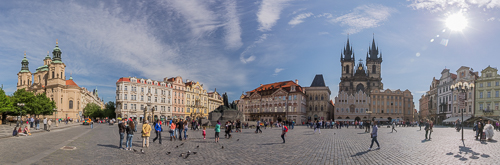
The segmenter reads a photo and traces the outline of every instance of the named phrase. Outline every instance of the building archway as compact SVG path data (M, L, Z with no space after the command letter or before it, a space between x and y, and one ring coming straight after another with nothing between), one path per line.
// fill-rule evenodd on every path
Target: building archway
M390 117L387 118L389 122L392 122L392 118Z
M346 117L345 119L350 119L350 117Z
M355 120L356 121L360 121L362 119L360 117L356 117Z
M343 118L339 116L337 119L341 119Z

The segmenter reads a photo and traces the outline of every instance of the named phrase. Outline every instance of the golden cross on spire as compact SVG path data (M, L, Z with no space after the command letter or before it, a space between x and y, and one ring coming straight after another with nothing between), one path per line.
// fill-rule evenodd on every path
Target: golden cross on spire
M47 54L49 54L49 51L47 51Z
M24 51L24 57L26 57L26 51Z
M56 46L58 43L58 39L56 39Z

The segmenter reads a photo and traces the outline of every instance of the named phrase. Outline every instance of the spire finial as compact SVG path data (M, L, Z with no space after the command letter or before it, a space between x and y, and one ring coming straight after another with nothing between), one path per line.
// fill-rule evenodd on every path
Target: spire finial
M56 46L58 43L58 39L56 39Z
M26 58L26 51L24 51L24 58Z
M72 76L72 72L70 72L70 78L68 79L72 80L73 79Z

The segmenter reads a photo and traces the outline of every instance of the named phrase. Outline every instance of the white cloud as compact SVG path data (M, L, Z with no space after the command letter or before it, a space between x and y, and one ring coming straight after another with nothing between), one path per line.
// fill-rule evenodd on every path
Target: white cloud
M282 68L276 68L274 71L273 77L274 76L279 75L277 74L284 70L283 68Z
M276 24L277 20L279 20L281 12L284 7L289 0L263 0L260 5L258 13L257 12L258 21L260 25L258 29L260 31L270 31L272 27Z
M333 18L333 15L329 13L322 13L324 14L315 15L314 17L318 18L322 17L329 18Z
M192 33L195 37L202 37L207 35L207 34L212 32L219 27L222 26L221 22L217 19L216 13L208 9L207 5L204 5L203 1L179 0L173 0L162 3L166 8L173 9L183 15L183 16L188 23L191 29Z
M391 8L380 5L364 5L355 8L352 12L330 20L333 23L339 23L343 26L348 26L348 28L344 30L344 33L352 33L350 34L356 33L364 29L376 27L380 26L380 23L388 19L392 15L390 14L397 10Z
M490 17L492 18L487 19L487 21L494 21L495 19L495 17Z
M241 40L241 30L239 17L237 11L236 7L237 9L236 1L234 0L227 0L225 3L227 14L225 15L227 22L225 26L224 27L226 31L225 37L225 41L227 45L227 48L232 49L236 49L240 48L243 44Z
M290 20L288 24L294 26L299 24L303 22L303 19L307 18L313 15L310 11L309 13L303 13L298 15L291 20Z
M291 15L294 15L301 11L306 10L306 8L300 8L300 9L293 11Z
M500 7L500 0L415 0L408 6L413 8L414 9L424 9L428 10L432 12L440 11L444 10L449 7L458 7L463 9L467 9L471 6L475 6L480 7L486 6L486 8L493 8Z
M246 48L245 49L240 55L240 61L245 64L251 62L255 60L257 58L253 55L248 56L250 57L246 57L247 55L251 50L253 48L258 44L263 42L267 39L268 35L269 34L262 34L256 41Z

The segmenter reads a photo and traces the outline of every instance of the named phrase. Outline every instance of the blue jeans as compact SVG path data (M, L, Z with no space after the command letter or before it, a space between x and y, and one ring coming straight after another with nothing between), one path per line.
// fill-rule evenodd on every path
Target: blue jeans
M124 137L124 134L126 133L120 133L120 143L119 148L123 148L122 145Z
M379 146L380 148L379 143L377 139L377 136L376 136L372 138L372 141L370 147L371 149L373 146L374 142L376 142L378 148Z
M40 129L40 124L36 124L36 128L37 130Z
M187 133L188 129L184 129L184 139L187 139Z
M91 129L93 129L93 124L89 125L91 126Z
M174 137L175 131L171 130L172 131L168 131L170 132L170 136L173 137Z
M133 134L127 134L126 146L127 148L131 148L132 146L132 142Z
M182 129L180 128L178 129L177 129L179 133L178 137L181 141L182 139Z

